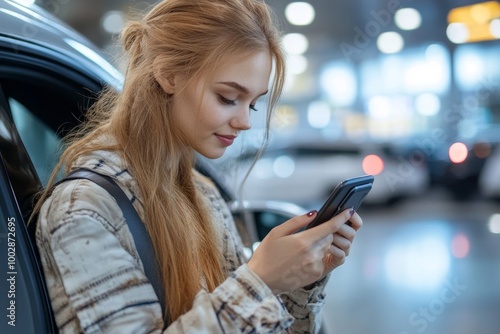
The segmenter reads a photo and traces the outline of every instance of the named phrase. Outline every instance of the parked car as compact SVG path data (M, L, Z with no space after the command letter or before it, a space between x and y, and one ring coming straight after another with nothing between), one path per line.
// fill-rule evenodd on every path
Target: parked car
M293 202L306 206L316 206L324 201L337 184L345 179L365 174L371 174L376 177L371 191L366 198L365 203L378 204L388 204L403 198L422 195L427 189L429 182L429 173L424 159L416 160L403 151L398 151L393 147L386 145L370 143L358 143L346 141L324 142L299 140L293 144L270 146L257 162L246 182L243 190L244 198L255 199L264 194L267 199ZM235 165L234 171L235 187L239 184L254 158L256 152L251 152L241 157Z
M49 174L58 158L61 138L83 120L86 109L105 86L111 86L119 90L123 77L90 42L56 18L34 5L23 5L14 1L0 0L0 237L0 290L0 308L3 312L0 324L0 333L53 333L57 332L43 276L32 237L33 231L28 229L25 222L31 212L34 195L46 184ZM271 222L276 225L306 210L292 204L261 201L240 203L235 198L220 176L215 173L208 162L200 159L198 169L215 181L232 210L249 248L264 236Z
M471 138L454 138L454 140L442 143L428 156L430 168L432 184L447 190L451 197L457 200L468 200L476 198L489 189L496 181L491 179L492 184L484 184L484 176L486 167L495 163L495 158L493 153L500 144L500 125L489 125L481 128L475 136ZM489 169L486 174L490 173Z
M479 188L480 194L483 198L497 200L495 201L500 201L500 146L498 144L486 162L479 175Z

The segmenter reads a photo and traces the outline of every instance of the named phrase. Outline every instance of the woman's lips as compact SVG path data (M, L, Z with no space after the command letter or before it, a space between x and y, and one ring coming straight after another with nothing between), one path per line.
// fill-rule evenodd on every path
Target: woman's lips
M236 136L232 135L224 135L216 134L216 136L219 140L224 146L229 146L233 143Z

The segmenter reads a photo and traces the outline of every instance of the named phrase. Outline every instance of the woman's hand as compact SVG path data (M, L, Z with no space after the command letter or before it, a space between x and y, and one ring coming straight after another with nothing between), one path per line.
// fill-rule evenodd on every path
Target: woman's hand
M315 216L315 212L295 217L272 229L260 244L248 263L248 267L256 273L272 290L276 294L312 284L326 275L344 262L357 231L362 225L362 221L358 214L348 209L342 212L328 221L313 228L296 233L310 223ZM346 224L349 220L350 224Z

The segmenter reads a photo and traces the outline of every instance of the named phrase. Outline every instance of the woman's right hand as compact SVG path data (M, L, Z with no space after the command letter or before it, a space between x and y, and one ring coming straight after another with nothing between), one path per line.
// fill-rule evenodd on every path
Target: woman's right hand
M362 224L361 218L354 212L348 209L324 223L307 230L296 233L309 224L315 216L315 212L295 217L272 229L259 245L247 265L252 270L266 283L275 294L310 285L323 277L340 264L331 262L332 257L338 257L339 250L346 257L355 234L356 230L360 228ZM340 235L344 239L342 248L338 246L336 240ZM352 227L344 224L350 220Z

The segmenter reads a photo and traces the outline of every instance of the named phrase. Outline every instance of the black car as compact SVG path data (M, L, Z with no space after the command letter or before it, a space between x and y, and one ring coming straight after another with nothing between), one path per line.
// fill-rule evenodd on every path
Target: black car
M61 139L84 119L85 111L104 87L111 86L119 90L121 86L122 76L91 43L56 18L34 5L25 6L13 1L0 0L0 214L0 307L1 311L0 333L50 333L57 332L31 231L26 226L27 218L31 212L34 195L46 184L49 175L59 156ZM216 174L206 160L200 159L198 165L199 170L213 179L232 209L244 240L249 247L263 237L270 228L295 215L303 213L303 209L292 204L261 201L239 204L224 185L224 179Z

